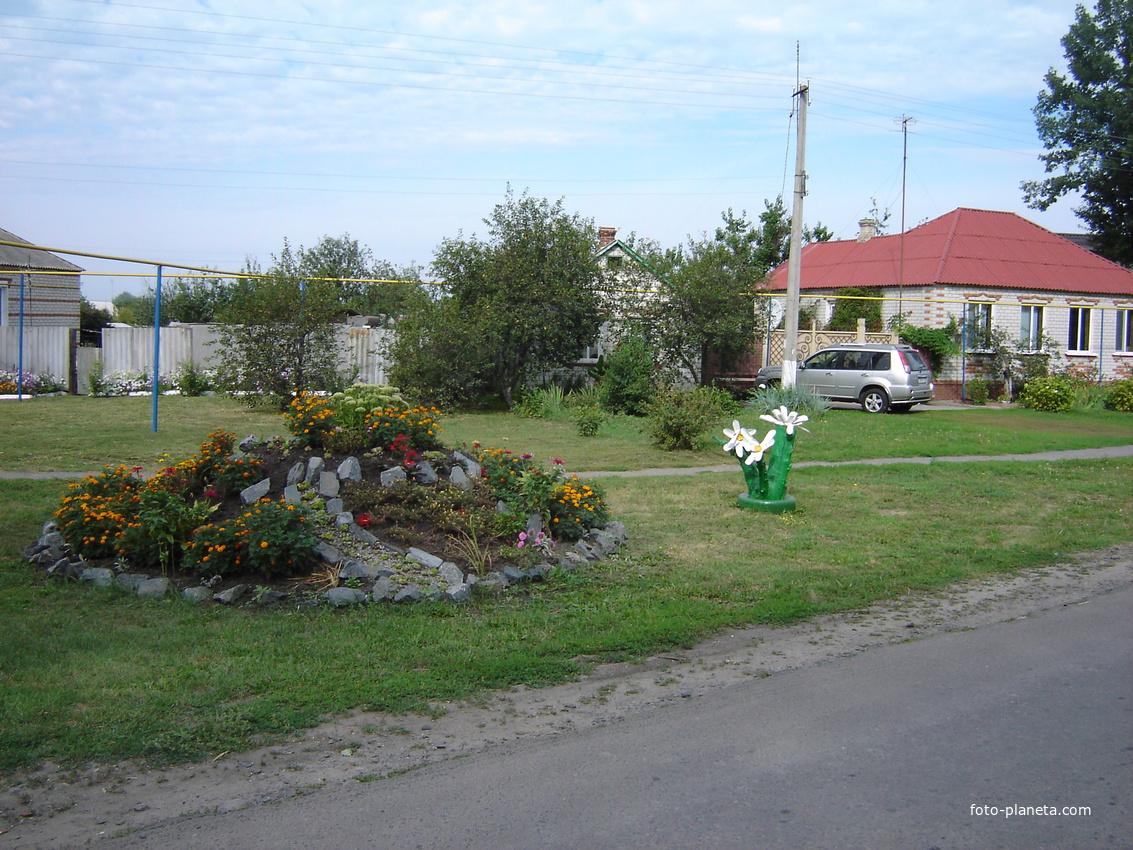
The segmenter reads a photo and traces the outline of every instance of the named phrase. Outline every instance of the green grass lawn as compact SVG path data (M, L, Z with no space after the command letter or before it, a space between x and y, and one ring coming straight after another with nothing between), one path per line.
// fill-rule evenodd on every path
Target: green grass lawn
M275 611L190 606L175 598L153 604L83 585L51 583L19 557L56 506L62 481L0 480L0 732L0 769L9 770L47 759L65 763L143 758L159 762L189 760L249 746L265 735L290 731L355 707L404 712L514 684L542 685L579 675L587 660L627 659L691 643L721 628L757 622L786 623L820 613L853 609L915 589L930 589L968 578L1056 562L1071 553L1133 540L1133 460L796 468L789 487L800 503L796 513L778 516L738 511L733 502L743 486L740 471L662 478L609 478L603 481L613 513L627 525L632 540L625 554L579 572L466 605L370 606L353 610ZM104 462L153 463L162 452L185 457L215 428L268 435L282 431L277 414L250 411L221 399L163 399L159 434L149 433L148 399L60 399L0 405L0 469L98 468ZM881 417L833 410L796 444L796 459L1006 453L1133 443L1133 418L1106 412L1067 415L1011 410L966 410ZM652 449L632 421L615 421L596 439L575 438L569 425L494 414L450 416L444 423L449 443L474 440L565 459L572 470L712 465L728 461L718 450L675 456Z

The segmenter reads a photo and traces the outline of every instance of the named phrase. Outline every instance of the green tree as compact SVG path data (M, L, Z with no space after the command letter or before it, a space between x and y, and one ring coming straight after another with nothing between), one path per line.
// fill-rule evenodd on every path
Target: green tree
M392 317L399 314L410 287L400 281L413 282L420 278L420 270L414 266L398 269L386 261L375 260L371 250L346 233L339 237L324 236L310 250L299 247L296 251L300 273L310 279L326 278L337 286L343 308L354 310L362 314Z
M602 276L596 257L596 230L592 222L565 212L561 200L553 203L523 194L517 198L509 188L506 198L485 221L490 238L483 241L476 237L447 239L437 248L432 266L435 277L444 281L445 295L440 299L469 333L478 353L462 352L457 356L487 357L484 381L511 406L517 390L535 373L574 362L585 345L596 337L601 320L599 292ZM401 338L413 322L399 322L396 349L402 346ZM428 312L439 308L428 305Z
M737 215L730 209L721 214L723 222L712 235L650 258L662 282L657 297L646 304L639 323L643 333L667 363L673 363L698 383L705 382L710 362L725 370L751 346L756 328L764 326L755 301L756 291L769 272L785 260L789 249L790 217L780 196L773 202L767 201L757 223L748 220L746 210ZM807 232L811 238L830 239L830 232L821 225Z
M1068 61L1068 77L1050 69L1045 76L1046 90L1040 93L1034 110L1037 130L1047 152L1039 156L1049 177L1022 183L1027 204L1043 211L1065 195L1078 192L1082 202L1074 211L1092 230L1094 250L1117 262L1133 266L1133 63L1133 5L1127 0L1098 0L1094 14L1079 4L1074 22L1061 41Z
M858 318L866 319L866 331L877 332L882 331L881 291L874 288L846 287L839 290L839 295L835 300L830 319L827 325L827 330L852 331L857 329Z
M107 310L96 307L84 297L80 300L80 340L82 345L98 346L100 342L102 329L110 325L113 320L111 315Z
M301 271L298 260L285 239L283 250L265 275L243 279L234 284L230 299L220 316L222 323L217 354L219 380L228 391L237 394L250 405L273 404L284 406L299 392L338 389L346 380L337 370L342 354L336 331L342 308L339 290L332 281L306 280Z

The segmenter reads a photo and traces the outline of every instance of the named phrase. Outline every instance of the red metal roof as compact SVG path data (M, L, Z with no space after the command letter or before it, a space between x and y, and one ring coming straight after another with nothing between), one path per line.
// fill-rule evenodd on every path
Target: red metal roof
M900 281L901 236L897 235L877 236L865 242L846 240L810 244L801 251L801 289L879 286L919 286L936 284L1116 295L1133 295L1133 273L1014 213L960 208L907 231L904 238L904 281ZM786 289L787 264L780 265L770 277L770 289Z

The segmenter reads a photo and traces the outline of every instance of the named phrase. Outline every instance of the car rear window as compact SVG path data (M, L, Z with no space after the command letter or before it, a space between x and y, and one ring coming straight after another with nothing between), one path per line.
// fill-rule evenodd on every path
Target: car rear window
M930 368L920 353L914 350L915 351L906 351L905 354L911 368L918 371L923 370L927 370Z

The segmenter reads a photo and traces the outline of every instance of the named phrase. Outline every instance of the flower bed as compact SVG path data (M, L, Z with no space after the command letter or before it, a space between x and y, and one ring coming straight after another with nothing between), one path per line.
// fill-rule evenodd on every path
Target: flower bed
M439 429L434 410L389 407L342 415L332 400L299 397L285 416L296 435L292 440L246 438L237 448L234 435L220 430L209 435L199 453L143 479L140 468L113 467L67 487L54 521L68 549L68 572L94 565L119 574L155 570L180 585L205 584L211 589L247 584L302 598L343 582L375 580L377 563L391 580L404 573L418 580L424 561L413 552L426 552L466 583L507 567L522 572L554 557L556 543L578 541L610 519L599 487L566 474L557 458L546 468L529 456L476 446L466 452L439 448ZM315 450L314 445L330 446L348 437L362 439L364 451L350 456ZM360 572L345 576L339 566L343 560L358 562Z

